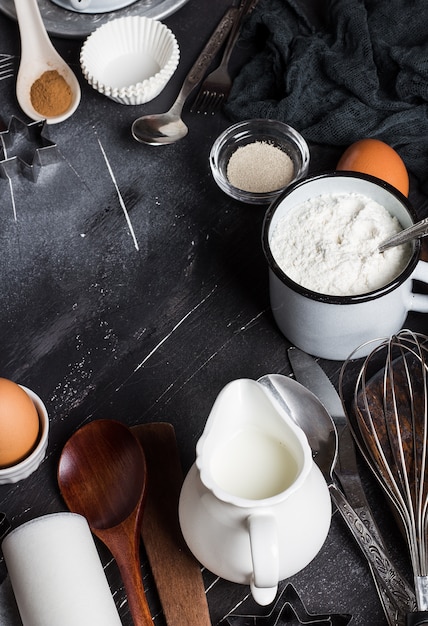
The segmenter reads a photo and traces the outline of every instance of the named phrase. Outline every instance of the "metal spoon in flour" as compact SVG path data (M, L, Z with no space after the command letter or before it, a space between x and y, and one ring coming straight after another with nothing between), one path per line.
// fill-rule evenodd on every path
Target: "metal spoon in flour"
M422 220L392 236L383 241L378 247L379 252L382 252L389 248L403 244L418 238L424 237L428 235L428 217Z
M79 104L81 95L80 86L75 75L67 64L57 52L50 40L46 30L38 7L37 0L14 0L21 40L21 58L16 85L16 93L19 104L26 115L36 121L46 119L47 123L57 123L63 121L73 114ZM44 72L55 69L67 81L72 93L72 100L68 109L62 114L52 117L48 117L35 110L32 104L30 94L31 86Z

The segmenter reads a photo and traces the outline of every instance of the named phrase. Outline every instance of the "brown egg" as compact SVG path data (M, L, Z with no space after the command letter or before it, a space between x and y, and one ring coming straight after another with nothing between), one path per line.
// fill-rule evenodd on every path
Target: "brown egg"
M396 187L403 195L408 196L409 192L409 176L405 164L397 152L390 146L382 141L372 138L365 138L354 143L346 149L339 161L336 168L338 170L345 170L365 173L381 179Z
M22 460L31 452L37 441L40 427L38 414L35 405L27 393L17 384L4 378L0 378L0 469L13 465Z

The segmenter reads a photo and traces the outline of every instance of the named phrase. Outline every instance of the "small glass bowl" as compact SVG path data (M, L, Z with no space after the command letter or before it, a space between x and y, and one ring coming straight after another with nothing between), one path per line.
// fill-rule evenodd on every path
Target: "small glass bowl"
M309 148L305 140L295 129L280 121L269 119L255 119L239 122L229 127L218 137L212 146L209 159L212 173L217 184L223 191L233 198L246 203L263 205L270 203L282 193L292 183L306 176L308 171L310 158ZM292 160L294 167L293 178L284 186L275 190L261 193L245 191L236 187L229 182L227 175L227 166L232 155L238 148L255 142L267 142L284 151Z

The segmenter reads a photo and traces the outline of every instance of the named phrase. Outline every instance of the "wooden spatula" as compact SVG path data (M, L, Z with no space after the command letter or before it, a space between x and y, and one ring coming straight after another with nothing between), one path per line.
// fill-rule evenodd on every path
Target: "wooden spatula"
M178 504L183 478L174 429L170 423L150 423L133 427L132 431L142 445L145 453L147 469L147 494L142 527L142 537L165 617L168 626L211 626L208 606L200 566L189 550L182 536L178 516Z

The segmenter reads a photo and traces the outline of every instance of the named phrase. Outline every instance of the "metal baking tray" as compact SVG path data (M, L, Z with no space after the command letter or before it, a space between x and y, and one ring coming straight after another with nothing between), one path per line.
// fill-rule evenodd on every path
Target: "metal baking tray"
M69 11L55 4L49 0L38 0L39 9L46 28L50 35L68 38L84 38L105 22L117 17L140 15L160 20L175 12L189 1L187 0L138 0L129 6L112 12L92 14ZM16 21L16 14L14 0L0 0L0 12Z

